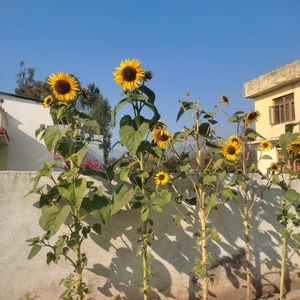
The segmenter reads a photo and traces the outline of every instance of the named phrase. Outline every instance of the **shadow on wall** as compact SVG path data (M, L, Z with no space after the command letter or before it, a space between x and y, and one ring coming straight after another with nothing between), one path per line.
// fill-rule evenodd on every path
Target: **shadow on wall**
M150 264L155 271L155 275L150 284L153 288L151 299L161 299L160 295L169 299L200 299L201 288L200 281L192 272L195 259L199 254L195 249L197 226L194 209L174 203L161 213L156 213L151 217L154 221L154 231L157 239L152 243L152 253L155 259L150 259ZM138 299L142 296L138 291L138 287L142 286L141 258L136 256L138 249L137 241L138 237L137 230L141 222L137 211L123 210L110 220L101 237L92 233L92 238L96 244L107 251L116 251L108 266L96 262L89 270L105 279L105 284L97 287L99 292L107 297L116 297L113 299ZM211 288L210 297L218 299L223 295L225 289L238 290L241 294L245 293L245 284L243 238L241 210L241 203L227 203L214 211L212 215L212 221L220 235L222 240L220 243L210 242L209 247L213 259L212 263L213 273L216 273L216 286ZM272 188L264 193L264 199L258 200L254 210L251 225L253 252L252 260L256 299L258 299L267 293L279 291L276 284L279 280L280 254L280 225L276 220L276 212L282 190L276 188ZM172 216L178 214L178 208L185 215L191 215L185 219L192 222L182 222L182 226L177 226L173 223ZM253 181L252 198L265 187L257 181ZM218 276L223 272L230 284L222 287L222 282L218 282ZM114 242L120 236L123 242L123 247L116 248ZM291 279L287 275L286 286L287 293L291 288ZM298 269L298 265L290 262L289 270ZM299 258L298 254L289 248L289 255L295 255ZM188 278L188 282L182 279L181 274ZM115 289L121 294L115 296ZM214 271L221 268L222 271Z
M48 151L45 146L29 135L24 131L20 130L20 126L24 125L20 121L9 115L8 118L8 132L10 140L7 146L7 163L6 170L31 171L38 170L43 160L51 158Z
M37 194L23 198L30 188L30 178L34 172L0 172L0 236L0 269L1 273L0 286L0 299L18 299L27 292L33 292L45 300L57 299L62 290L57 284L73 269L63 259L56 265L47 266L45 260L46 250L31 260L27 260L29 249L24 240L44 234L38 225L40 210L32 206L38 199ZM88 258L88 269L85 274L86 278L95 287L91 297L95 299L142 299L139 289L142 285L142 258L136 255L138 250L138 238L137 229L141 223L138 210L122 210L111 218L106 226L102 228L102 236L91 234L92 240L87 241L83 246ZM195 220L194 208L177 204L173 202L161 213L155 213L153 216L156 239L152 244L152 254L154 258L149 258L150 265L157 272L149 283L153 287L150 299L166 299L193 300L200 299L201 286L200 281L192 272L195 258L199 255L195 247L197 229L199 225ZM210 242L209 249L212 253L212 261L215 284L210 290L210 299L244 299L244 261L242 223L239 203L231 202L217 208L212 215L212 220L222 239L220 243ZM265 200L260 200L256 205L252 220L253 252L253 269L257 299L268 291L276 291L279 277L280 255L280 237L278 232L280 227L276 220L276 212L281 191L275 187L265 193ZM291 276L287 276L286 286L287 291L293 288L295 273L299 268L299 255L290 249L288 254L292 259L289 267ZM186 215L191 214L179 227L174 224L172 216L178 214L178 208ZM262 188L261 182L253 182L253 192ZM190 189L183 181L182 190ZM225 298L226 293L232 293Z

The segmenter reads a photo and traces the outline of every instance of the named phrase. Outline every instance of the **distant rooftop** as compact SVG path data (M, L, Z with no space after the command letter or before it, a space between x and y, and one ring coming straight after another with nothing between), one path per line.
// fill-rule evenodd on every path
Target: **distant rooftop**
M34 98L27 97L14 94L0 91L0 97L1 99L1 95L12 97L18 98L22 99L29 100L41 103L43 103L43 100Z
M278 68L274 69L251 80L246 82L243 86L244 90L244 98L253 98L257 96L286 85L300 80L300 59L296 59L290 63L284 65Z

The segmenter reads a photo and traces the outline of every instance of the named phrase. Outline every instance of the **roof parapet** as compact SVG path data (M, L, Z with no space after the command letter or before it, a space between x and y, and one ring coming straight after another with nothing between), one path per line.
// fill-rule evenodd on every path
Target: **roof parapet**
M243 88L244 98L254 98L257 96L286 85L300 80L300 59L297 59L292 62L272 70L253 79L244 83Z

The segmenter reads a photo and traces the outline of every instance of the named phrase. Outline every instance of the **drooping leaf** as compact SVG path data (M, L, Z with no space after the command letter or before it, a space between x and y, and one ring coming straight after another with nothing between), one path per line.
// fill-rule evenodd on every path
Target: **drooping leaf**
M125 98L121 100L120 100L117 105L116 105L112 111L112 126L115 127L116 119L116 115L119 109L123 106L130 102L130 99L129 98Z
M31 249L28 256L28 259L31 259L32 258L39 253L42 247L41 245L37 244L35 244Z
M206 185L211 185L217 181L217 176L215 175L205 175L203 178L203 184Z
M42 212L41 216L39 220L39 224L43 230L50 232L50 236L56 233L64 222L66 221L70 213L71 209L70 205L66 205L61 208L53 205L54 206L45 206L42 208Z
M94 199L85 198L82 203L82 208L88 213L93 216L97 219L102 223L105 224L109 217L111 213L111 210L110 203L106 197L95 194L93 198Z
M177 116L176 123L179 120L184 113L184 112L189 110L192 109L197 109L198 107L198 106L197 102L192 102L180 101L181 106Z
M144 222L148 219L150 210L149 211L149 207L146 205L144 205L141 210L141 220Z
M155 94L151 89L144 85L142 85L139 87L139 91L140 90L145 94L147 95L148 99L148 101L152 104L154 104L155 100Z
M291 188L289 189L285 192L285 194L286 198L291 201L294 202L292 201L300 200L300 193L299 193L295 190Z
M93 223L92 229L97 233L100 235L101 235L101 225L99 223L95 223L94 225Z
M129 188L125 185L121 185L116 191L113 195L113 201L111 207L111 216L118 212L120 209L132 200L135 194L135 190L133 189L127 189Z
M120 137L123 143L128 150L131 154L135 154L141 142L145 136L149 128L149 124L147 123L142 123L136 131L134 127L126 125L120 128Z
M44 141L46 145L48 150L51 151L55 149L58 143L60 143L62 138L67 131L70 130L66 127L61 130L60 129L57 125L50 125L49 127L48 125L44 132Z
M68 201L73 208L77 208L80 207L86 192L87 182L85 178L80 178L76 180L76 181L69 184L58 186L58 190L60 195Z

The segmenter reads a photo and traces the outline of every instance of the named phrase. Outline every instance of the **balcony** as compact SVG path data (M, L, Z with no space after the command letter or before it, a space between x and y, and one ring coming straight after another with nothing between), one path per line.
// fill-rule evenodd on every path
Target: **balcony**
M9 137L7 131L7 124L8 122L5 110L0 106L0 145L7 145L9 141Z

